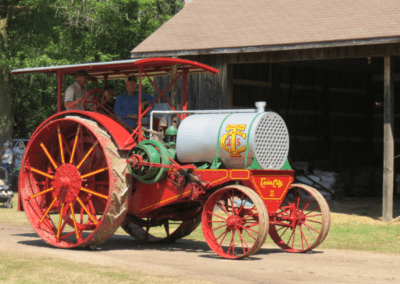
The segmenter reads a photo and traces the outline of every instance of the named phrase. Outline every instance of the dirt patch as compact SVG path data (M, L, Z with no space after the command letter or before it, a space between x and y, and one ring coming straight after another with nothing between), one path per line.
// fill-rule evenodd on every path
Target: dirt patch
M51 257L73 261L79 263L89 263L107 266L112 266L160 275L182 277L190 283L192 279L209 281L215 283L296 283L300 282L311 283L400 283L400 274L398 267L400 256L367 253L316 249L313 253L301 254L295 254L285 253L273 247L263 247L256 255L241 261L235 261L218 258L210 249L204 241L180 240L173 244L144 244L124 235L115 235L105 243L88 250L67 250L52 248L39 238L31 227L16 225L0 224L0 252L11 251L22 253L26 252L41 257Z

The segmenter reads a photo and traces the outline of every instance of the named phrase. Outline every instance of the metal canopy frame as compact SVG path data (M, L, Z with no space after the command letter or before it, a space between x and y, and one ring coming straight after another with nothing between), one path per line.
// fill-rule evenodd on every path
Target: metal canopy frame
M181 76L182 78L183 87L182 110L187 111L187 75L208 72L214 74L218 74L218 70L209 66L189 60L173 58L152 58L150 59L137 59L103 62L78 64L59 66L53 66L17 69L10 71L14 75L29 73L50 73L57 74L58 80L58 105L57 112L62 112L62 91L63 75L69 75L74 76L77 70L85 70L96 80L104 80L104 85L109 80L123 79L129 76L136 76L139 80L139 100L138 121L137 126L133 131L131 137L138 134L138 143L145 139L142 133L142 117L147 114L153 106L162 96L170 106L172 110L176 111L176 108L165 96L166 91L174 85ZM151 105L142 113L142 80L143 76L147 77L159 93L159 95ZM161 91L151 78L158 76L172 76L171 84L165 90ZM186 116L180 116L181 120Z
M85 70L92 76L98 80L104 80L106 77L108 80L121 79L131 75L138 77L139 75L139 66L151 76L163 76L168 75L172 66L177 64L178 71L182 71L184 69L188 69L190 74L197 73L210 72L216 74L218 70L209 66L196 62L188 60L173 58L152 58L150 59L135 59L114 61L89 63L66 65L28 68L17 69L10 71L14 75L29 73L53 73L74 76L77 70Z

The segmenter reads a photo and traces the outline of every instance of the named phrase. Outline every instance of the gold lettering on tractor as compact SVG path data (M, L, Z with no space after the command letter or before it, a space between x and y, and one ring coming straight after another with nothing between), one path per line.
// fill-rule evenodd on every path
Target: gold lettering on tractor
M261 178L261 179L260 183L261 187L265 188L267 186L271 186L275 188L279 188L283 186L283 181L279 179L275 179L272 181L266 178Z
M225 132L226 131L230 131L225 134L222 137L220 141L222 148L226 151L230 153L230 157L241 157L240 153L246 150L246 146L244 144L241 148L240 145L241 146L240 138L236 136L241 136L244 140L246 138L246 134L240 131L244 131L246 127L245 123L242 125L236 124L234 125L227 125ZM232 148L227 148L230 146Z

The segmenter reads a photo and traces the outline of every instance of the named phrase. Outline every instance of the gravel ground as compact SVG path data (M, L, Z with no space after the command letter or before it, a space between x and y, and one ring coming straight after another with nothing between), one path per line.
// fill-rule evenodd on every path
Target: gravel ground
M295 254L285 253L275 248L264 247L255 255L245 260L234 261L222 259L215 255L203 241L179 240L175 244L159 245L143 244L125 235L115 235L105 243L89 250L61 250L50 247L36 235L32 228L25 226L4 224L0 224L0 251L8 251L29 252L39 256L47 256L74 261L78 263L87 262L100 265L113 266L161 275L178 276L182 278L203 280L215 283L329 283L400 283L400 256L350 251L328 250L317 249L313 253L301 254Z

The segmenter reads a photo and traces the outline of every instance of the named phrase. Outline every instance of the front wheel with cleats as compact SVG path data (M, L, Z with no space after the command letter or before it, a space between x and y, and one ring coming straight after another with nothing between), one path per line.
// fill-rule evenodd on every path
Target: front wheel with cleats
M77 117L68 117L49 122L34 136L25 152L20 171L19 186L24 209L30 223L38 235L50 245L63 248L84 247L104 242L115 232L122 222L127 212L128 189L123 175L125 155L119 152L109 135L100 127L95 122Z
M210 248L216 253L224 258L233 259L238 259L247 257L257 252L263 244L267 236L268 230L268 213L264 204L260 197L251 189L243 186L233 185L218 190L209 197L204 207L202 215L202 226L205 239Z
M323 196L315 189L309 186L301 184L292 184L281 205L271 220L269 233L273 241L280 247L286 251L299 253L309 251L315 248L324 241L329 231L330 225L330 212L329 207Z

